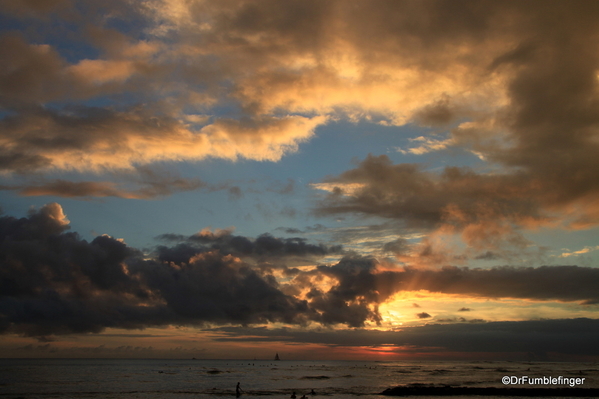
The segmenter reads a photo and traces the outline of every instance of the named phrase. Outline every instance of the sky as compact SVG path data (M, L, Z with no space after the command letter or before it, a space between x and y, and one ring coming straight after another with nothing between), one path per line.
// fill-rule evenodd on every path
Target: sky
M599 360L599 294L599 3L586 1L323 0L12 0L0 2L0 357L274 358L276 351L285 359L412 360L416 359Z

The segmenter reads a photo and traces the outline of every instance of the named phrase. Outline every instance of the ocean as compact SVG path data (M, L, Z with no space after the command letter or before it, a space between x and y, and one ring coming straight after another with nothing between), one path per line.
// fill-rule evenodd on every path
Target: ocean
M294 392L299 399L304 395L309 399L321 397L344 399L360 397L364 399L384 399L379 393L388 388L400 385L426 384L475 387L505 387L501 379L508 375L518 387L567 388L568 384L548 385L531 385L513 378L566 377L584 379L576 388L599 388L599 363L476 361L415 362L347 361L186 360L142 359L0 359L0 398L46 399L50 398L131 399L165 399L234 397L237 382L243 391L241 398L255 398L265 396L276 398L289 398ZM457 399L467 396L451 396Z

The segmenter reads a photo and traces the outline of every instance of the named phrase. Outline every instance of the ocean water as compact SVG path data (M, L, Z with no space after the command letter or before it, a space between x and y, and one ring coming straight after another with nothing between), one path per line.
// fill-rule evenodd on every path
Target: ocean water
M582 388L599 388L599 363L530 362L376 362L354 361L313 361L213 360L35 359L0 359L0 399L9 398L45 399L52 398L135 399L168 399L234 397L237 381L243 390L242 398L251 399L264 396L275 398L289 398L294 391L299 399L305 394L310 399L326 398L347 399L384 399L379 393L388 388L400 385L427 384L478 387L504 387L501 380L503 376L554 377L559 376L585 378ZM526 385L513 387L567 387L567 385ZM312 388L316 395L310 395ZM464 396L451 396L456 399Z

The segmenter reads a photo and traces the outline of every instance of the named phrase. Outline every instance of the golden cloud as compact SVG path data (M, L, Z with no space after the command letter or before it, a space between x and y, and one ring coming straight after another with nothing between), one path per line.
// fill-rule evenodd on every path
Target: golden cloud
M8 117L0 123L0 138L5 156L4 170L33 170L41 168L97 171L116 168L130 169L137 165L142 165L158 161L195 161L211 157L217 157L235 160L240 158L277 161L287 152L295 150L299 144L312 136L316 127L327 120L323 117L309 117L293 116L279 118L269 117L241 121L220 119L196 131L182 121L167 117L154 117L134 110L127 112L109 112L91 108L80 115L62 115L43 110L37 110L20 117Z

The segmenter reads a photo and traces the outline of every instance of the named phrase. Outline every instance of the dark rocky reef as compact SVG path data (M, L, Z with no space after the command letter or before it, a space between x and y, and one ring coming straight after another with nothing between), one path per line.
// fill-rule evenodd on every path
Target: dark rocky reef
M389 396L455 396L459 395L466 396L508 396L515 397L519 396L526 397L599 397L599 389L595 388L511 388L481 387L462 387L421 385L413 384L415 385L401 386L387 389L379 394Z

